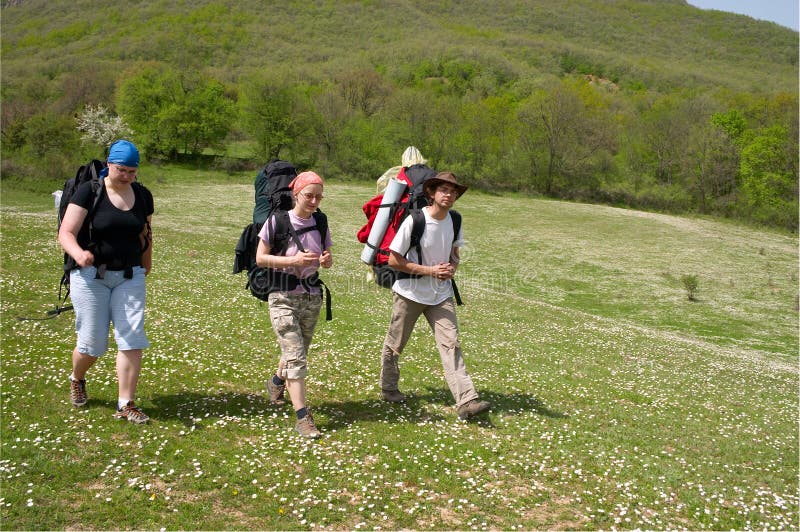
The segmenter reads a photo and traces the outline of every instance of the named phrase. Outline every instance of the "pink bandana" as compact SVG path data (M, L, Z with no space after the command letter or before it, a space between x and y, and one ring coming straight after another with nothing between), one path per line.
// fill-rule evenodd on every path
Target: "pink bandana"
M295 192L299 192L307 186L314 184L324 185L321 177L312 171L306 171L297 175L289 185L289 188Z

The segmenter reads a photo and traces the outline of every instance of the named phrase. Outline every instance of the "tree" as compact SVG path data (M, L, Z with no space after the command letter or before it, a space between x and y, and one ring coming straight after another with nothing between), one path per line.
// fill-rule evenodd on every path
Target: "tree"
M735 138L741 135L744 125L740 115L734 112L716 112L720 104L711 98L702 95L686 101L681 107L687 116L688 133L684 150L677 156L681 163L680 173L681 179L694 197L695 206L703 213L707 213L718 206L722 206L718 200L734 198L739 159Z
M387 121L394 126L392 133L396 138L399 144L418 146L427 157L429 150L429 146L435 129L443 125L431 119L435 103L430 96L420 89L406 88L393 92L386 105L385 116Z
M732 109L725 112L714 113L711 118L711 124L723 131L733 142L739 142L743 135L747 127L747 121L739 109Z
M136 133L136 138L147 154L159 154L174 158L181 152L193 155L200 154L204 148L218 146L228 134L235 117L235 107L225 94L224 88L220 82L203 76L198 73L178 72L159 66L151 66L122 81L117 96L117 108Z
M175 137L182 152L190 154L200 154L204 148L221 148L223 143L235 120L235 106L225 95L224 86L218 81L209 79L195 78L184 85L183 104L169 107L174 120L167 120L175 126ZM166 112L165 118L170 117L170 113Z
M392 141L384 136L380 121L370 120L362 116L355 116L347 122L347 126L342 133L342 142L335 158L332 162L338 170L348 176L363 179L374 179L384 173L388 166L394 166L394 164L386 165L387 161L395 160L399 157L396 149L393 150Z
M527 152L531 169L537 172L537 189L546 194L554 194L556 178L566 178L570 186L586 186L579 181L599 171L598 161L604 159L603 154L610 154L616 151L616 124L607 110L608 104L596 89L581 80L565 80L548 89L538 91L521 104L517 117L520 123L520 144ZM544 159L542 164L536 159Z
M787 156L786 149L788 143L786 139L788 132L783 126L776 125L757 130L742 148L740 170L743 191L750 206L754 209L753 216L760 221L779 225L796 230L798 221L798 185L796 173L792 172L792 164Z
M22 155L25 160L33 162L37 178L43 177L63 181L66 176L73 174L76 162L72 158L79 149L79 139L71 118L46 111L42 111L29 118L25 123L24 132L25 141L22 150Z
M688 185L694 195L700 212L705 213L709 212L717 205L719 200L733 196L736 189L736 179L739 163L739 155L735 144L726 130L711 121L706 122L692 131L685 158Z
M81 140L85 143L94 143L107 148L116 140L122 138L131 138L133 133L129 126L123 121L121 117L111 114L103 105L93 105L89 104L81 113L77 119L78 124L77 129L82 132Z
M568 133L578 118L580 103L575 93L564 90L565 85L559 85L549 91L543 90L537 91L521 106L518 117L522 125L523 144L529 148L529 157L541 157L545 160L538 174L538 188L543 194L553 194L555 177L561 172L567 152L568 140ZM533 163L532 167L539 166Z
M459 98L451 95L432 96L428 94L424 108L424 116L421 120L427 120L427 134L423 135L424 140L416 139L411 139L412 143L420 149L428 161L436 164L441 168L446 164L455 170L454 165L463 159L464 154L452 141L463 127L462 103Z
M633 137L639 137L634 143L639 146L641 159L650 174L660 183L670 185L676 182L681 170L681 154L685 151L690 129L689 122L689 116L684 105L685 96L679 95L669 95L658 98L647 108L641 111L638 124L632 132Z
M322 148L324 157L330 161L334 160L340 144L345 125L353 113L339 92L330 86L314 89L310 97L311 116L310 121L310 129L313 133L317 146Z
M346 72L338 77L342 97L353 110L359 111L369 118L383 107L388 91L379 74L373 70L362 69Z
M265 160L279 157L282 150L297 141L301 128L299 117L297 96L292 87L286 81L270 76L259 76L245 81L241 87L241 96L239 102L241 124L247 135L254 140L257 147L257 155Z
M89 61L84 64L77 65L77 69L68 71L60 80L60 94L54 105L54 109L65 114L74 114L88 105L102 106L108 109L113 107L115 86L115 68L105 65L101 65L93 61Z
M503 168L503 156L507 151L511 138L510 129L511 117L515 111L513 102L509 98L492 96L465 104L462 108L462 122L464 126L461 140L469 171L473 178L487 182L498 179L506 174Z

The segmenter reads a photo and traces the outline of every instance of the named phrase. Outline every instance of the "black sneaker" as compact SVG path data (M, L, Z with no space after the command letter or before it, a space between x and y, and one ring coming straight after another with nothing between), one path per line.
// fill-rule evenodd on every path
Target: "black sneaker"
M72 405L76 407L82 407L88 402L88 396L86 390L86 380L84 379L76 380L78 379L70 379L70 400Z
M463 420L465 420L483 413L490 409L491 405L488 401L481 401L477 399L473 399L457 408L458 417Z

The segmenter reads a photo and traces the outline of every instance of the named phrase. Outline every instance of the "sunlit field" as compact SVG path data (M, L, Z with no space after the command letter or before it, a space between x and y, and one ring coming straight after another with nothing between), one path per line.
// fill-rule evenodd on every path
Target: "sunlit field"
M798 236L713 220L471 192L458 201L467 241L457 279L465 305L458 310L467 367L482 397L494 403L490 414L471 422L458 421L428 326L421 321L401 360L401 388L411 399L401 406L379 400L379 355L390 312L391 293L368 282L355 233L365 220L359 206L375 192L373 186L327 182L323 204L333 233L335 266L321 275L333 293L333 322L320 319L310 357L307 400L324 437L311 443L295 434L292 409L270 407L264 386L279 357L265 306L245 291L245 276L231 274L234 245L252 213L252 177L146 166L140 178L155 193L154 270L148 280L147 330L153 347L146 351L137 402L153 420L140 427L112 419L117 393L113 354L99 361L88 375L89 404L78 410L69 404L67 380L74 337L73 313L42 321L18 321L17 316L40 318L56 304L61 263L52 198L4 185L2 197L2 352L0 504L3 529L381 529L490 530L573 529L794 529L798 528ZM688 298L683 276L698 278L694 301Z

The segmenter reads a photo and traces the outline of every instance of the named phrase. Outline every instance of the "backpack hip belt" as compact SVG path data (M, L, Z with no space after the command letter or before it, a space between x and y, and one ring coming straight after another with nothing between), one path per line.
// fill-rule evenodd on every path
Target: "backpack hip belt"
M325 298L326 308L326 321L332 321L332 304L330 292L327 285L319 278L318 271L306 278L301 279L293 274L269 268L254 268L249 273L247 286L256 297L267 302L269 294L276 292L291 292L299 286L303 287L307 292L311 293L313 288L320 288L319 298Z

